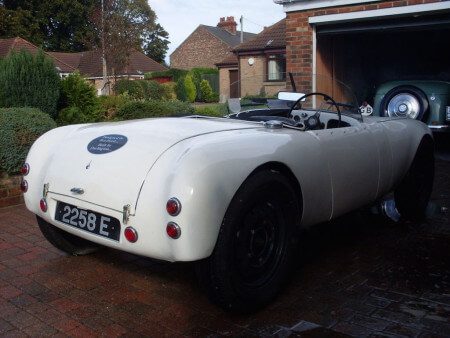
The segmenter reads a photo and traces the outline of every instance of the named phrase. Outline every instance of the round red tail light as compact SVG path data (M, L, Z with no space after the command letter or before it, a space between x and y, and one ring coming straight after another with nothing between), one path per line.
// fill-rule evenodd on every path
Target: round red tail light
M46 212L48 208L46 200L43 197L40 201L40 209L44 212Z
M177 224L173 222L169 222L167 225L166 230L167 233L169 237L170 237L173 239L178 239L181 235L181 229Z
M28 163L26 163L21 167L20 171L23 176L25 176L29 173L30 169L30 167Z
M28 188L28 184L26 180L22 180L21 185L20 183L20 188L23 193L27 192Z
M166 205L166 209L169 215L173 216L177 216L181 211L181 205L180 201L176 198L171 198L167 201Z
M135 229L131 227L126 227L124 231L124 235L127 240L132 243L135 243L138 239L138 235L136 230Z

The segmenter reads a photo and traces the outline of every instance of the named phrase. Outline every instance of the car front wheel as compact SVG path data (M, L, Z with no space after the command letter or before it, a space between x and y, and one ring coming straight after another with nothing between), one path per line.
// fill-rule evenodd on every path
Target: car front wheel
M224 308L233 312L243 313L253 311L265 305L275 297L286 281L291 269L296 239L296 225L300 216L299 204L294 190L290 181L277 171L265 170L256 173L249 177L239 189L231 202L224 218L213 254L207 259L198 264L197 271L200 281L205 287L211 300Z

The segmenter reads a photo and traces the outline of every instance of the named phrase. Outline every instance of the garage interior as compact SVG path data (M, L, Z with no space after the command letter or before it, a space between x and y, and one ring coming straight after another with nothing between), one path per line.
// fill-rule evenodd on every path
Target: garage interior
M386 19L374 19L366 21L350 21L339 23L322 23L316 26L316 73L331 76L342 81L351 87L355 92L359 103L366 101L372 105L376 88L382 83L393 80L435 80L450 81L450 13L438 14L428 14ZM317 90L321 89L321 82L317 79Z

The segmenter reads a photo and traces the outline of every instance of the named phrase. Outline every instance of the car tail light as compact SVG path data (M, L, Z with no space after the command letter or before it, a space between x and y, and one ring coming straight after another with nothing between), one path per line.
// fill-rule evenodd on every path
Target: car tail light
M129 242L134 243L138 240L138 234L136 230L132 227L127 227L126 229L125 227L124 233L125 237Z
M178 239L181 235L181 230L177 223L171 222L170 221L167 225L166 230L167 233L169 237L170 237L173 239Z
M40 201L40 209L44 212L46 212L48 208L46 200L43 197Z
M20 171L23 176L29 175L28 174L30 170L30 167L28 163L26 163L21 167Z
M27 192L28 188L28 184L26 180L22 180L21 185L20 183L20 188L23 193Z
M166 206L166 210L170 216L177 216L181 211L181 205L180 201L176 198L171 198L167 201Z

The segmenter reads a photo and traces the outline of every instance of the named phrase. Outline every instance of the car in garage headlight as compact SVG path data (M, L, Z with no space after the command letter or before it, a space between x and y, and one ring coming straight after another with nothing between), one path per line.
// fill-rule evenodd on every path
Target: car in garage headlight
M393 81L382 84L378 88L374 100L374 116L405 117L419 120L425 123L435 132L439 131L450 132L450 82L440 81L435 81L410 80L406 81Z

